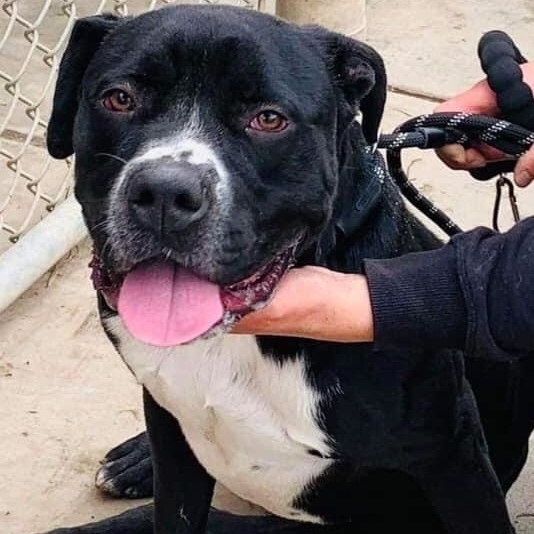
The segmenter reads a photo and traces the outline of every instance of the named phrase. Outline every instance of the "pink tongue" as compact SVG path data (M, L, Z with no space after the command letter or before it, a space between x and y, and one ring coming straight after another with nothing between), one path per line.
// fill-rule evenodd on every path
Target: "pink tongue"
M188 342L203 334L222 319L224 310L221 302L219 289L217 285L202 279L187 270L169 262L161 262L138 266L126 276L121 288L118 303L118 311L127 328L134 337L141 341L158 346L173 346Z

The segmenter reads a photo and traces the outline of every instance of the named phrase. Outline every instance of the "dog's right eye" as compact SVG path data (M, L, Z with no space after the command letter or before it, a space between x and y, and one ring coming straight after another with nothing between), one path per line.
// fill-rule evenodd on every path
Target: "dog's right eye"
M255 131L269 133L279 133L286 129L289 123L287 119L282 114L275 110L267 109L255 116L249 125L250 128Z
M108 110L113 112L124 113L132 112L135 108L135 104L133 99L125 90L121 89L112 89L105 94L102 101L103 106Z

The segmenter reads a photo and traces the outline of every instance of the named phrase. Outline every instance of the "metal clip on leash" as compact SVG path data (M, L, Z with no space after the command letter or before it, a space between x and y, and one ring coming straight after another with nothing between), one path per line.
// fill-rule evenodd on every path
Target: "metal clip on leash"
M492 220L493 224L493 228L497 231L500 231L498 221L502 195L502 191L506 186L508 189L508 196L514 221L516 223L520 221L520 216L517 201L514 190L513 182L503 174L501 174L496 183L496 197L494 207Z
M380 136L378 147L387 149L386 153L389 172L408 201L433 221L450 236L462 231L449 217L426 198L410 183L402 168L401 150L408 147L429 148L435 149L451 143L459 143L466 147L482 142L500 150L512 158L508 160L489 164L484 168L471 171L471 175L479 180L487 180L496 176L501 176L497 182L497 194L493 217L494 228L498 231L498 220L503 188L507 186L514 220L519 221L519 212L512 182L502 174L513 171L518 158L534 144L534 98L530 87L522 81L522 72L518 64L526 61L510 38L504 32L494 31L484 35L479 44L479 55L483 69L487 75L489 85L496 94L499 107L503 113L503 118L488 117L461 112L457 113L439 113L417 117L402 124L392 134Z

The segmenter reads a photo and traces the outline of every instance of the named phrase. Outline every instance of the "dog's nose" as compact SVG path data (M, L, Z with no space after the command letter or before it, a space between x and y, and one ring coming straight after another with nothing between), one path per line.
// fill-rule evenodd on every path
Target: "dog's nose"
M128 179L127 198L131 213L140 225L161 235L166 231L178 231L183 230L200 219L207 211L209 200L206 190L207 177L212 170L209 165L193 165L186 162L176 161L170 158L162 158L157 160L151 160L137 164L132 170Z

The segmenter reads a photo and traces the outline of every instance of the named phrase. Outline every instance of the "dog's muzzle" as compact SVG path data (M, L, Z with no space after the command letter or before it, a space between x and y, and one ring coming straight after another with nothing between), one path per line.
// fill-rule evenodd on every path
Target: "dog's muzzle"
M302 239L297 240L251 276L232 285L221 286L204 278L172 261L160 257L142 262L126 273L118 273L107 268L96 253L91 262L93 286L103 296L109 308L118 312L126 327L136 339L155 346L175 346L228 331L235 322L248 313L266 305L284 274L294 263L297 249Z

